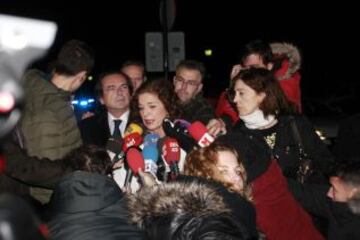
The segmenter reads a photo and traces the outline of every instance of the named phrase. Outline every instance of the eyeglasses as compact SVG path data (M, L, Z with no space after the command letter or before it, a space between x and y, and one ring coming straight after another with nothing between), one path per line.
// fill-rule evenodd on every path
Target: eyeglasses
M232 88L228 88L225 90L225 94L227 98L230 103L234 102L235 97L236 93L234 89Z
M178 76L175 77L176 84L182 85L185 84L189 86L194 87L198 86L200 83L194 80L191 80L187 81L183 78Z

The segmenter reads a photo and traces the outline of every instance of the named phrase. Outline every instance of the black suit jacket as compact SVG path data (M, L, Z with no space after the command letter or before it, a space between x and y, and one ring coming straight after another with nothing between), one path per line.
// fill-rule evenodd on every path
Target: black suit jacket
M106 111L101 113L100 113L93 116L85 119L79 122L79 127L81 134L82 139L84 144L93 144L98 146L105 147L108 140L111 134L110 135L110 130L108 122L108 115Z

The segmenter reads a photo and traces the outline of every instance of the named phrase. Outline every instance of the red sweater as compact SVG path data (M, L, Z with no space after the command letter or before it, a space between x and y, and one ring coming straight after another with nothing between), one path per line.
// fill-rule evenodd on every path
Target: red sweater
M252 187L257 219L257 225L261 231L265 234L268 240L290 240L324 240L323 236L319 233L313 225L311 217L305 212L294 198L288 189L287 183L285 178L282 174L281 170L277 162L273 160L266 172L261 175L252 182Z

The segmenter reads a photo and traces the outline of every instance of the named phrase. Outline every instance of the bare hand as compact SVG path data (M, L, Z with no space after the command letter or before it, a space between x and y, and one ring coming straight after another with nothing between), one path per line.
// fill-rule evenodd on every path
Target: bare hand
M152 187L157 184L155 177L151 174L146 172L143 172L140 168L138 173L142 183L144 187Z
M211 119L207 125L208 132L213 136L216 137L223 134L226 134L226 126L224 122L220 119Z
M114 169L122 168L124 165L124 159L122 159L114 163L113 168Z
M94 116L95 114L92 112L86 111L88 112L83 113L81 117L82 121L83 120L90 117Z
M234 65L232 68L230 76L230 79L233 79L243 68L241 64L236 64L238 65Z

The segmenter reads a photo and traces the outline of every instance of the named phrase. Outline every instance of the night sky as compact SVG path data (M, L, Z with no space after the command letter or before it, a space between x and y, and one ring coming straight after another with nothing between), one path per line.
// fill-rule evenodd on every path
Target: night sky
M206 88L204 93L208 96L216 97L219 92L228 85L228 76L232 65L236 62L239 49L249 41L259 38L269 41L287 41L297 45L300 49L303 57L302 74L303 100L315 98L327 100L333 96L343 95L348 96L357 92L360 88L358 72L359 66L359 14L354 6L339 2L320 6L310 3L290 2L265 4L260 1L248 4L243 1L177 0L176 5L176 18L172 31L181 31L185 33L186 57L200 60L205 63L208 71L207 79L205 84L216 86L216 88ZM145 32L162 31L159 19L159 0L132 0L127 2L122 0L110 3L106 1L94 1L90 3L78 2L76 6L72 6L74 1L49 1L45 4L38 4L34 1L8 1L2 0L0 4L0 13L50 20L55 21L59 28L55 43L46 58L38 62L38 66L45 68L45 63L53 59L62 43L74 37L85 41L92 45L96 52L96 63L95 74L108 70L118 68L125 59L145 59ZM207 47L213 49L213 56L209 58L204 56L204 51ZM358 108L359 104L353 104L350 108ZM81 91L86 92L91 83Z

